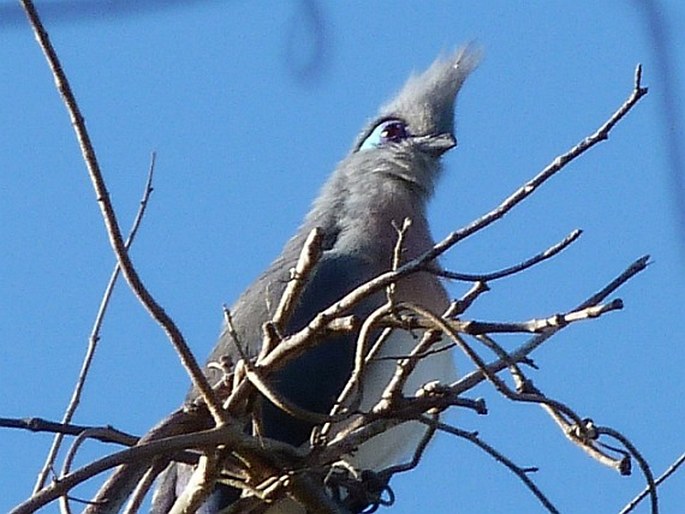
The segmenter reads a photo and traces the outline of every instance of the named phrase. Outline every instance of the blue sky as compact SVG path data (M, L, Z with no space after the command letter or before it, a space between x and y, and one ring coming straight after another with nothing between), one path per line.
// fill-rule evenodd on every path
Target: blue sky
M484 214L556 156L596 129L630 93L635 65L641 61L650 93L604 142L570 166L506 218L452 250L440 262L456 272L485 272L513 264L555 243L576 227L585 230L580 240L560 256L521 275L500 281L468 313L475 319L513 321L546 316L578 304L643 254L652 254L653 265L619 291L626 309L567 329L536 353L535 385L601 424L612 426L631 438L659 474L683 451L685 338L681 329L685 296L685 234L677 222L677 201L664 138L669 130L682 140L682 119L674 126L664 118L664 84L643 12L629 1L513 2L504 0L447 2L318 2L319 25L314 30L300 2L137 2L134 9L111 2L43 2L46 24L85 115L122 227L128 227L139 203L151 151L158 153L154 196L131 255L147 286L178 324L201 361L213 346L221 321L221 303L231 303L279 251L298 224L324 180L349 149L358 131L413 70L425 68L439 53L474 39L485 49L485 60L463 89L457 110L459 148L446 156L446 169L429 212L436 239ZM0 417L60 418L70 396L100 297L114 262L77 144L41 53L14 2L0 1L0 231L0 324L3 330L0 365ZM165 337L124 286L119 286L106 320L93 371L75 422L90 425L110 425L140 435L181 402L189 383ZM483 418L461 410L448 420L480 435L521 465L540 467L534 478L562 512L615 512L643 486L639 473L624 479L570 446L539 407L506 403L487 385L473 393L487 399L491 414ZM468 443L442 436L433 444L419 469L394 481L398 502L393 512L543 512L514 476ZM0 511L5 511L29 495L52 437L4 429L0 433ZM675 1L659 3L670 32L673 80L682 103L685 54L685 6ZM663 512L673 512L685 502L682 471L661 489ZM77 461L82 464L112 448L89 442ZM511 349L524 338L503 336L500 341ZM465 286L449 284L450 294L460 296ZM87 497L96 483L76 491Z

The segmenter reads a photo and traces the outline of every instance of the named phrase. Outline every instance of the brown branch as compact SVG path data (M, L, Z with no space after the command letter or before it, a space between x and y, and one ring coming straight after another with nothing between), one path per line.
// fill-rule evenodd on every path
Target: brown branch
M405 217L401 226L400 226L392 219L392 226L396 233L397 239L393 251L391 265L391 270L395 271L400 267L402 260L402 254L404 250L404 242L407 234L412 224L411 218ZM386 288L386 294L387 302L392 305L395 302L396 282L391 282Z
M183 491L177 498L168 514L191 514L196 512L201 506L211 492L214 485L215 479L220 470L219 467L220 461L215 452L207 452L211 455L203 455L192 474L190 479Z
M590 437L585 423L572 409L563 403L546 397L534 388L529 380L525 379L518 368L514 369L515 375L521 378L521 391L513 391L494 373L490 372L484 362L443 319L438 317L426 310L412 304L401 304L399 307L411 310L424 317L437 329L447 334L467 355L501 394L514 401L541 404L559 420L564 420L561 424L570 440L584 448L591 455L601 462L622 469L622 460L618 461L608 456L593 445L593 437ZM419 343L407 359L398 363L398 369L384 393L383 397L387 400L384 404L374 407L374 411L383 407L389 410L393 406L389 402L397 393L397 383L402 383L401 379L410 373L415 359L414 352L422 353L426 349ZM484 338L485 342L497 353L501 360L507 362L507 366L513 366L515 362L500 346L488 338ZM573 420L573 431L566 420L561 415L561 414Z
M447 320L448 313L453 311L451 306L442 317L448 325L457 332L475 336L494 333L527 333L538 334L561 329L572 323L599 317L605 313L623 309L623 303L621 299L615 299L608 303L587 307L577 310L570 311L564 314L555 314L546 318L534 319L523 322L491 322L472 320ZM400 315L393 317L386 317L379 324L383 326L408 330L434 328L433 322ZM407 356L385 356L377 358L384 360L394 360L403 358Z
M410 462L387 467L378 474L388 480L397 473L400 473L410 471L416 468L420 462L427 447L433 438L438 428L439 415L436 411L428 418L421 418L420 420L428 426L428 430L424 434L416 449L415 449L411 460Z
M574 322L595 318L609 312L623 309L623 302L619 298L608 303L591 306L569 312L565 314L555 314L546 318L534 319L524 322L517 322L509 323L503 322L459 321L449 322L452 326L460 332L472 335L477 335L493 333L542 333L552 330L558 330Z
M82 117L60 64L30 0L22 0L23 4L41 46L49 62L59 90L70 114L95 189L111 243L123 273L132 289L151 314L164 328L213 418L217 428L203 432L144 443L129 450L125 450L65 476L59 483L42 490L35 495L43 501L59 486L65 487L59 495L78 483L74 477L88 469L89 474L133 461L144 470L157 459L168 459L181 448L175 446L182 440L186 446L207 451L224 443L248 465L254 465L258 473L271 477L281 473L284 456L277 459L268 453L272 446L243 434L241 430L225 423L226 417L218 400L189 351L180 331L143 285L131 263L120 233L119 226ZM499 219L575 158L608 136L611 129L647 92L640 84L641 68L637 68L635 90L621 107L599 130L559 157L544 170L492 211L461 230L454 232L419 258L379 276L353 291L315 317L306 328L282 341L255 367L266 376L305 351L316 342L313 336L327 329L329 325L369 295L393 284L406 275L428 269L434 260L458 242ZM334 512L338 509L316 484L312 483L307 472L290 476L286 482L276 481L276 492L280 489L316 512ZM328 451L352 450L356 441L371 437L374 430L378 433L406 420L397 418L384 420L378 411L360 417L370 424L329 446ZM439 328L452 336L474 361L483 375L492 378L497 373L483 362L445 321L438 321ZM287 318L291 308L287 303L289 297L295 298L300 284L293 284L294 293L288 294L279 307L275 327ZM243 380L233 391L227 404L229 408L236 404L235 399L246 393L248 380ZM409 402L414 407L447 400L428 397ZM415 311L437 322L438 318L413 307ZM560 327L553 327L543 335L547 338ZM26 503L13 512L28 512ZM126 458L117 462L115 457L126 453ZM509 360L523 360L514 353ZM221 432L220 442L212 437ZM409 408L399 414L411 415ZM365 339L361 339L360 347L364 349ZM458 400L450 397L453 404Z
M20 0L23 6L38 42L48 62L58 90L70 115L71 122L76 134L101 211L109 239L123 274L131 289L150 314L160 325L166 333L179 356L194 385L203 397L217 425L224 423L224 413L199 365L193 356L181 332L172 319L157 302L144 285L132 263L126 249L114 209L89 135L86 129L84 119L60 62L31 0Z
M390 330L384 330L379 336L373 347L367 353L366 349L374 329L379 322L393 310L392 305L386 302L366 317L360 329L356 342L354 368L348 380L336 400L330 412L330 416L334 418L345 412L356 410L363 394L363 383L362 379L368 356L376 351L389 335ZM326 422L316 436L326 438L332 426L331 422Z
M65 457L60 477L56 478L56 482L59 483L61 477L68 475L73 462L80 447L85 441L98 435L107 434L108 429L94 428L89 428L78 435L74 440ZM71 510L68 502L70 498L65 494L60 497L60 502L61 510L66 514L71 514Z
M622 456L618 458L599 447L604 445L597 440L598 436L594 422L590 419L586 418L579 424L576 420L570 421L564 416L560 410L553 408L553 406L542 403L540 404L561 429L566 438L581 449L592 458L601 464L613 469L622 475L630 474L630 457L623 452L619 452ZM612 448L614 452L617 450Z
M118 512L126 500L136 488L138 483L148 474L149 463L134 461L118 467L116 471L109 477L97 493L96 500L97 506L86 509L87 514L99 514L103 512ZM201 431L209 428L213 425L211 416L204 405L187 406L172 413L144 436L137 444L141 446L150 442L184 434ZM179 451L171 455L160 455L154 464L163 470L171 460L193 463L198 463L198 454L190 455L186 452Z
M451 318L459 316L465 312L475 301L480 295L491 290L485 282L477 281L471 287L460 299L452 301L448 309L443 316L446 318Z
M132 494L126 507L121 514L137 514L140 510L146 495L149 491L158 475L163 471L166 466L166 462L157 461L153 466L149 467L142 478L137 484Z
M441 335L440 330L430 329L424 332L419 342L416 344L407 357L399 359L396 365L396 370L382 393L382 402L374 408L374 411L378 409L391 409L394 401L398 399L402 398L404 387L410 375L423 357L430 349L433 345L440 341Z
M62 424L70 423L79 404L83 388L85 384L100 336L100 330L116 283L120 273L120 268L117 261L113 270L104 292L91 332L85 356L83 360L81 369L69 403L62 418ZM134 240L143 218L153 189L152 185L156 156L153 151L151 158L143 195L137 212L124 245L127 252ZM54 439L43 466L38 476L33 492L40 490L44 485L50 471L53 467L63 439L63 433L58 433Z
M40 418L26 418L22 419L12 418L0 418L0 427L22 429L34 432L44 432L60 434L64 435L77 436L85 431L88 431L96 427L93 427L53 422ZM139 438L111 427L97 427L100 431L95 435L91 435L92 438L105 443L113 443L128 446L133 446L138 442Z
M560 402L553 400L536 393L519 393L511 390L502 379L490 370L483 360L463 339L452 327L429 311L418 306L409 304L403 304L403 307L410 309L422 316L434 324L435 328L447 334L495 387L503 395L511 400L532 403L543 403L550 406L556 410L562 412L575 421L578 426L582 426L582 420L577 414L565 405ZM507 366L516 361L507 356L500 360L507 361Z
M555 328L523 345L506 359L501 359L487 365L465 344L463 349L480 369L471 373L451 386L450 398L419 398L405 399L406 403L400 409L382 413L382 417L378 412L363 415L345 431L340 433L320 451L319 456L322 461L330 461L343 454L348 453L371 438L431 408L444 408L457 403L455 399L457 395L474 387L488 375L498 381L494 375L514 362L528 362L528 355L560 328ZM618 277L571 312L591 307L593 302L599 302L635 275L646 268L648 257L643 257L632 264ZM446 320L436 324L447 334L454 332ZM547 399L547 403L563 411L568 410L563 404ZM568 414L582 427L582 421L571 410ZM422 316L431 314L421 312ZM534 398L539 403L539 398Z
M505 200L496 208L464 228L452 233L418 260L423 264L430 262L460 241L500 219L513 208L531 195L545 182L561 170L569 163L600 142L607 139L611 130L638 102L649 91L641 85L642 71L642 66L638 64L635 71L634 84L632 92L624 102L604 124L592 134L588 136L566 152L557 157L537 175Z

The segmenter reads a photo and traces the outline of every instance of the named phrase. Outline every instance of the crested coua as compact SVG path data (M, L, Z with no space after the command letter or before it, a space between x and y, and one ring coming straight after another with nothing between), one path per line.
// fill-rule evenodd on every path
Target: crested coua
M478 63L478 53L468 47L448 56L439 58L425 72L411 77L394 99L380 109L378 116L363 130L349 153L339 164L324 186L297 232L285 245L281 253L268 268L239 298L231 309L233 326L239 340L250 356L258 355L263 337L262 327L272 316L309 233L317 226L323 234L323 252L300 296L285 331L289 335L306 326L315 315L363 283L391 269L398 235L396 227L409 217L411 225L404 235L401 261L406 262L423 254L434 245L426 216L426 208L441 172L441 156L456 145L454 115L456 96L466 78ZM326 338L270 377L269 386L291 402L310 411L327 414L347 381L352 370L357 333L337 333ZM407 457L416 447L427 429L416 421L398 426L362 444L349 459L350 464L360 470L378 471ZM434 273L424 271L404 277L395 285L394 300L419 305L437 314L444 312L448 305L448 294ZM263 399L261 435L297 446L308 445L313 425L283 412ZM423 384L436 380L447 383L455 377L453 358L449 352L437 352L421 361L405 385L404 392L412 396ZM369 363L363 376L361 411L368 411L376 404L396 367L396 360L376 359ZM163 475L154 498L153 513L167 512L186 484L192 468L183 464L172 464ZM416 334L396 330L381 348L380 356L406 356L416 345ZM218 485L199 513L215 513L235 500L239 494L228 486ZM238 362L233 338L224 330L208 362ZM388 300L385 292L378 292L347 313L363 318ZM269 513L297 512L290 499L270 507ZM208 370L209 378L215 382L221 377Z

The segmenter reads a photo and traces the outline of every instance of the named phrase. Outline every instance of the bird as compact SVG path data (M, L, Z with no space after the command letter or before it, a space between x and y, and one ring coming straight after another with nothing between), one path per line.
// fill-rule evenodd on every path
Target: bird
M367 281L392 269L399 227L406 218L412 222L403 236L400 264L421 256L434 246L426 211L442 170L441 156L457 145L455 134L455 102L463 83L480 61L480 50L471 44L439 57L423 73L414 73L397 93L362 130L351 149L328 178L294 236L287 241L280 255L240 296L230 310L233 334L225 326L207 362L238 362L235 338L243 345L242 351L252 358L258 354L263 337L262 326L270 320L311 230L318 229L322 235L321 256L310 274L284 331L289 335L305 327L315 315ZM327 334L323 340L269 377L269 385L281 396L303 409L327 415L353 370L357 332ZM418 445L427 427L408 421L360 445L348 460L356 469L376 471L407 458ZM429 270L409 275L395 283L394 300L412 302L440 315L450 305L447 292L437 275ZM285 413L266 400L262 402L261 435L298 447L309 445L313 424ZM452 354L441 351L422 360L405 384L404 393L412 396L422 385L432 381L448 382L457 376ZM360 411L368 411L378 402L397 365L392 359L375 359L368 364L362 379ZM154 514L166 513L186 484L192 469L188 464L172 463L158 480L152 510ZM395 330L381 347L380 356L406 356L416 344L416 334ZM239 494L236 489L218 484L198 513L212 514L233 503ZM384 290L365 299L349 313L362 319L388 300ZM304 512L284 503L270 508L269 513ZM221 378L211 366L206 370L211 384ZM191 390L190 400L198 394Z

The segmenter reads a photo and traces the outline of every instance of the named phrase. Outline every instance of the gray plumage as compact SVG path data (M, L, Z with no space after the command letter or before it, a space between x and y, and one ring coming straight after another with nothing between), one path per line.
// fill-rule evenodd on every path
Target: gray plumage
M454 135L454 109L456 96L463 82L478 63L478 53L467 47L453 55L436 60L424 73L411 77L397 96L385 106L361 134L349 154L338 166L323 188L296 234L287 242L281 254L261 276L242 294L231 310L236 331L251 356L258 353L262 337L262 324L270 319L309 232L316 226L324 232L324 252L301 296L287 328L289 334L305 326L316 313L332 304L358 285L390 269L397 236L392 224L410 217L412 224L406 235L402 259L405 263L430 249L433 243L426 217L426 207L441 171L440 156L457 144ZM346 381L352 368L356 333L328 338L306 354L287 365L272 378L271 386L298 406L326 414ZM379 470L404 458L414 449L425 429L417 423L407 423L363 444L349 461L360 469ZM397 283L396 300L413 302L439 314L448 306L448 297L443 287L433 274L423 271ZM289 416L265 402L263 414L264 435L298 446L308 441L312 425ZM443 352L421 362L408 382L405 391L411 395L424 383L434 380L449 381L455 375L451 354ZM152 512L166 512L182 489L191 470L187 465L172 465L161 478ZM371 362L364 377L362 410L372 408L395 368L394 361ZM382 355L406 355L417 342L408 333L396 331L384 346ZM235 490L219 487L203 507L202 512L213 513L237 498ZM210 363L228 355L234 362L238 360L234 345L224 331L209 359ZM385 293L377 293L355 309L354 314L363 317L386 301ZM293 512L292 504L273 507L269 512ZM209 371L212 382L219 379Z

